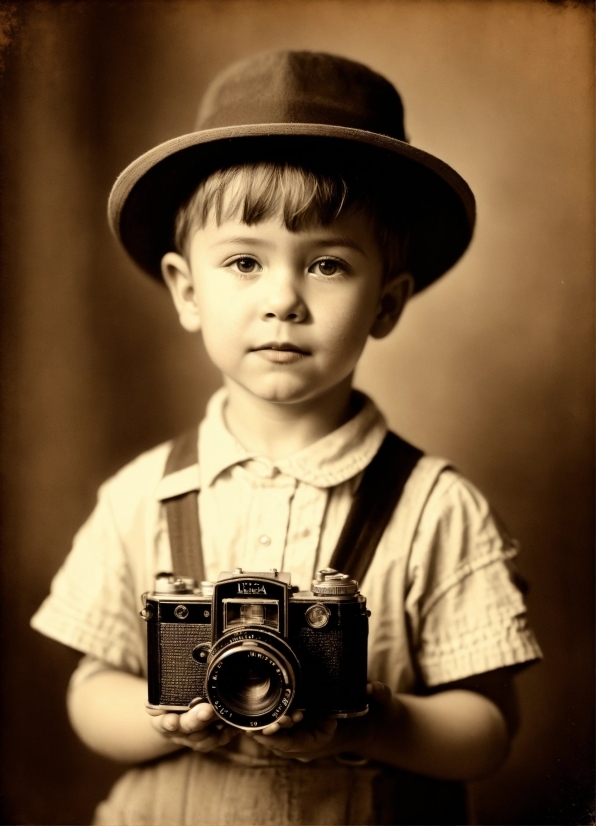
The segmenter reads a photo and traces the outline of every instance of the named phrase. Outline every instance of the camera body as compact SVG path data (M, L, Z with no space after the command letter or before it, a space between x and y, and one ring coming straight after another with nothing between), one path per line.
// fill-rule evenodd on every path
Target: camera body
M148 707L183 712L199 702L210 701L218 715L229 724L242 729L262 729L294 708L336 717L362 716L368 709L366 696L368 617L365 598L358 592L358 583L330 568L319 571L310 591L301 592L291 586L291 575L273 570L264 574L238 570L222 573L217 583L202 583L199 588L192 579L175 579L171 574L158 575L154 592L144 594L142 615L147 623L148 659Z

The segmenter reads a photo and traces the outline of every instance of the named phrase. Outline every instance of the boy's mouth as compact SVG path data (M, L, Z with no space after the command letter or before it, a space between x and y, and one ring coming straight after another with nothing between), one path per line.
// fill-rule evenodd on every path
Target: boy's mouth
M253 349L253 352L271 362L288 364L302 359L311 354L308 351L288 342L269 342Z

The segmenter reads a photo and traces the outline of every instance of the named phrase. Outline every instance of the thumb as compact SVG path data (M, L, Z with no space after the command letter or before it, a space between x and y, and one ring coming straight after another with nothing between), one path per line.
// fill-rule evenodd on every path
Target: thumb
M366 685L367 694L370 700L383 706L390 706L392 699L392 692L390 688L379 681L375 681Z

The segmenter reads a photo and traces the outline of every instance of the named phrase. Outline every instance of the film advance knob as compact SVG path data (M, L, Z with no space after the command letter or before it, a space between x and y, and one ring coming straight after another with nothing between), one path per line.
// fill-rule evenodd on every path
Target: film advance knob
M347 575L335 572L329 574L329 569L325 569L317 574L317 578L313 583L312 589L314 594L324 596L346 596L353 595L358 593L358 583ZM318 578L322 575L322 580Z

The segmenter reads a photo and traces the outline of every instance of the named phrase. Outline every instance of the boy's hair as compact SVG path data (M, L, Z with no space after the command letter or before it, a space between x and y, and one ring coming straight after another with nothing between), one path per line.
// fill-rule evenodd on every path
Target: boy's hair
M297 163L268 161L232 165L214 172L202 181L191 196L178 210L175 225L175 245L178 252L187 258L189 242L194 232L204 226L212 216L218 225L233 217L250 226L280 215L288 231L297 232L317 225L328 226L342 214L360 212L372 223L384 265L383 277L387 279L404 271L408 244L408 225L405 219L406 210L403 198L387 198L387 180L382 184L377 175L352 174L341 171L318 170L314 166Z

